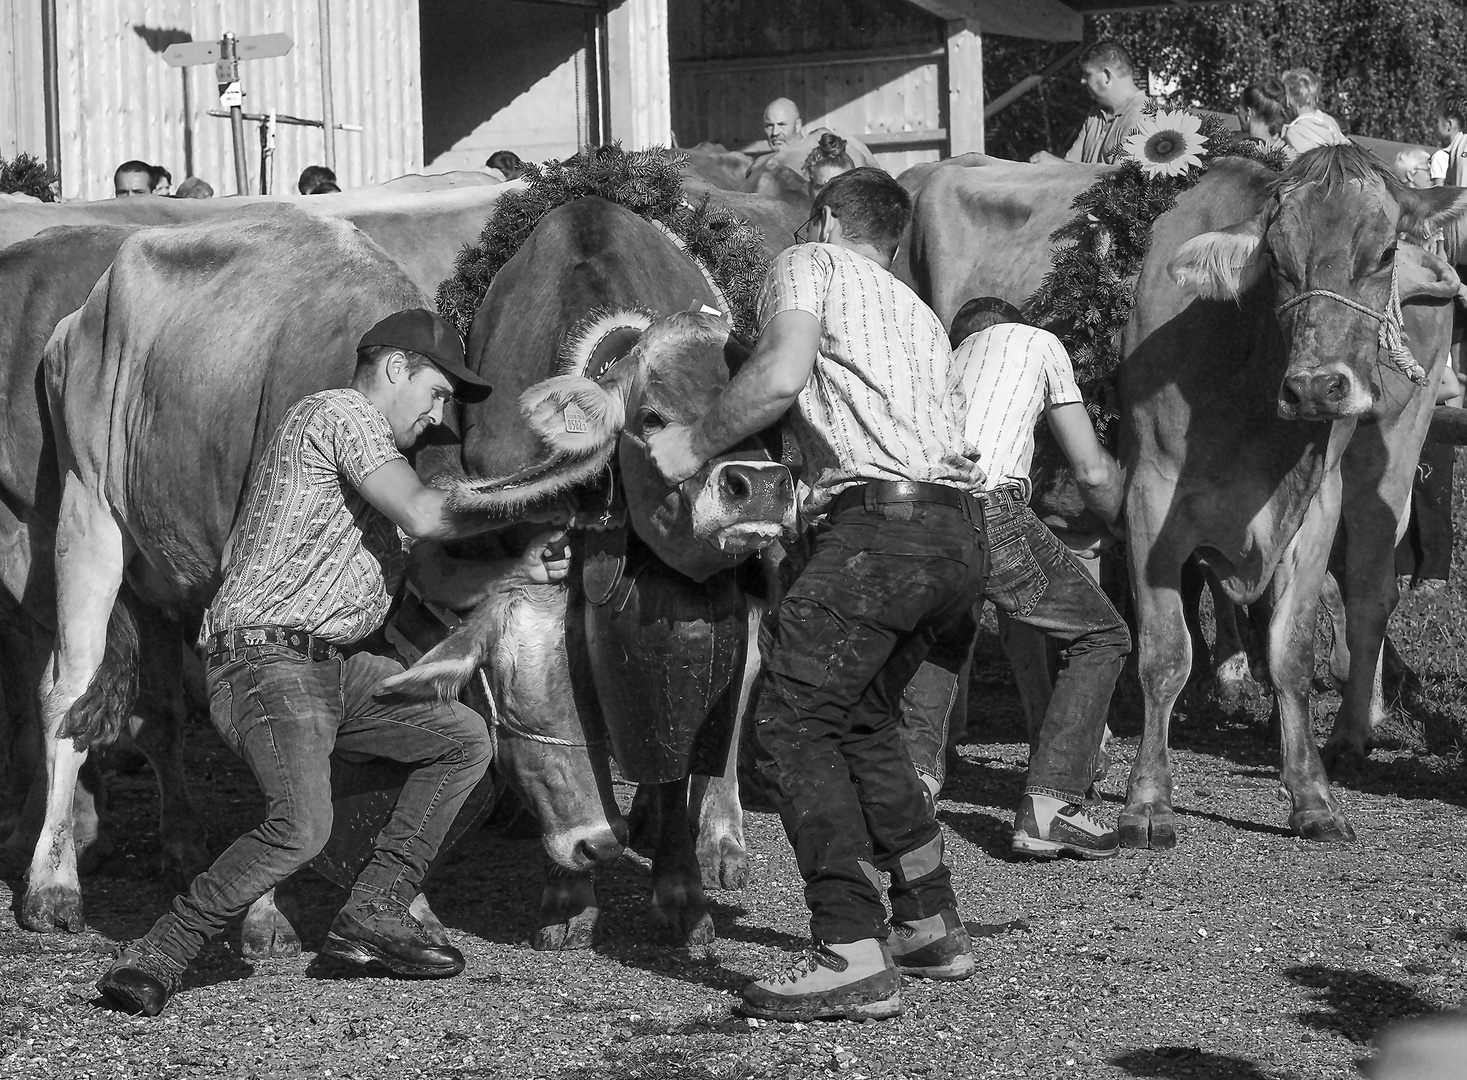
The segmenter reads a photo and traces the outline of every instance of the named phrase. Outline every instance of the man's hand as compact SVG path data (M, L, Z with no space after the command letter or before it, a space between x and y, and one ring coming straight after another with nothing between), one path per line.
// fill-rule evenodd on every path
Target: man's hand
M570 555L566 529L559 529L539 534L528 543L519 561L517 569L533 584L549 584L561 582L569 575Z
M693 427L684 425L670 424L661 430L647 435L647 445L652 462L664 479L671 485L679 485L699 471L704 463L693 447Z

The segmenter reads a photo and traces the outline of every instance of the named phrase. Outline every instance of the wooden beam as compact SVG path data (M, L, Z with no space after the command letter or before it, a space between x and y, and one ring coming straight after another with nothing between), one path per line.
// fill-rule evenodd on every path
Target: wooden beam
M1083 35L1083 16L1058 0L907 0L916 6L947 21L963 21L974 32L1057 41L1080 41Z
M963 21L952 21L947 24L947 61L949 157L971 152L984 152L985 130L982 49L982 39Z
M1066 53L1038 74L1027 77L997 97L988 102L984 109L985 117L992 117L1023 95L1033 89L1065 67L1083 51L1084 45L1079 45Z
M668 0L621 0L608 10L606 25L610 138L621 141L627 149L672 145L670 73L668 49Z

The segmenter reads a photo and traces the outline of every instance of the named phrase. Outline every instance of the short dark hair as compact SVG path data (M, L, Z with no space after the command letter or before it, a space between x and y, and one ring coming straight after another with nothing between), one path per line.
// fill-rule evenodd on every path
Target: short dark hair
M156 188L161 181L166 180L171 186L172 182L171 172L161 165L152 165L148 169L152 186Z
M1271 134L1278 135L1289 119L1289 112L1286 102L1286 93L1283 84L1277 77L1270 76L1261 81L1248 84L1240 96L1240 105L1251 110L1265 121Z
M1467 127L1467 98L1454 94L1443 99L1437 110L1437 116L1443 119L1455 119L1460 126Z
M405 356L407 373L410 378L426 368L435 366L432 360L428 357L410 350L394 346L371 346L357 351L356 373L360 375L365 373L365 369L377 367L385 357L393 353L400 352Z
M992 326L1007 323L1028 324L1022 312L1015 306L999 297L985 296L970 299L961 306L953 318L949 335L951 346L955 349L968 337Z
M156 178L152 166L146 162L136 159L132 159L118 166L114 173L114 181L125 173L137 173L146 174L149 178L149 188L156 186Z
M848 239L869 244L885 254L893 254L910 221L912 210L911 196L890 174L880 168L862 167L840 174L825 185L815 199L812 208L812 216L817 217L827 208L841 221L843 234Z
M1106 68L1117 74L1135 76L1136 66L1130 52L1123 46L1114 40L1103 40L1095 43L1082 55L1080 65L1086 71Z
M319 192L323 184L328 183L336 184L337 178L334 170L321 165L310 165L303 169L298 180L298 191L302 194L314 194Z
M490 155L486 162L486 167L498 170L507 180L514 179L523 174L525 170L525 163L515 152L507 150L499 150Z

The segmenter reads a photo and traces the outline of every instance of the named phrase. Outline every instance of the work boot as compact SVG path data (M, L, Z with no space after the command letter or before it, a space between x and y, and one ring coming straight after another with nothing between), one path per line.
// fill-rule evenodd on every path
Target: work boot
M1054 858L1064 853L1090 860L1112 857L1118 853L1119 843L1115 830L1108 828L1080 804L1042 794L1026 794L1021 801L1016 817L1011 849L1015 855Z
M816 943L790 970L750 983L744 988L742 1001L734 1008L744 1016L791 1022L842 1018L856 1021L894 1017L901 1014L900 975L885 944L872 937L851 943Z
M407 907L387 897L380 896L363 900L355 893L334 919L320 955L369 969L380 967L397 976L417 978L444 978L460 974L466 965L463 955L452 945L434 942L421 923L411 915Z
M140 939L124 946L113 964L97 983L97 989L110 1004L125 1013L157 1016L180 985L184 968L159 951L146 947Z
M914 921L892 920L888 944L894 963L902 974L923 978L951 981L967 979L975 970L970 938L955 909L947 908L932 916Z

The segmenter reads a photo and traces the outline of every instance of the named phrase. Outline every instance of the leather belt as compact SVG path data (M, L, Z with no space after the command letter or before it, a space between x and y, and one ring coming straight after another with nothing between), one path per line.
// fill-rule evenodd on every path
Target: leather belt
M909 481L870 481L865 484L847 488L836 495L828 506L826 512L829 519L858 506L870 508L886 503L930 503L959 509L970 520L983 521L982 501L978 497L951 486L933 483Z
M304 658L319 661L338 659L343 655L337 645L298 629L271 625L241 627L209 635L204 648L206 662L211 662L221 656L250 647L266 645L287 649Z

